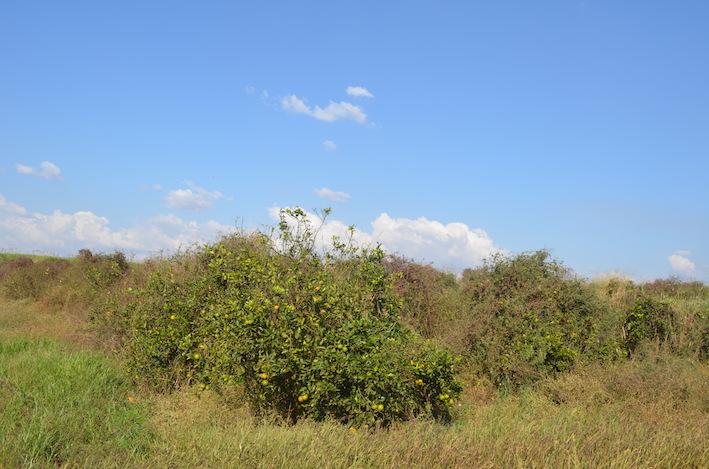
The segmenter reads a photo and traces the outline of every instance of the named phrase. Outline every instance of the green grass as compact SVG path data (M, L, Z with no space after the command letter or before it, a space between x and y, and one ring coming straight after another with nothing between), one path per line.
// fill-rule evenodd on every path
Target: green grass
M35 261L38 261L52 259L59 259L63 257L58 256L35 254L28 254L5 252L0 252L0 264L4 262L10 261L22 257L28 257Z
M97 353L88 351L70 351L63 345L54 341L13 339L0 341L0 455L0 467L122 466L145 451L151 441L151 436L145 424L147 416L141 406L128 402L129 386L115 366L106 358Z

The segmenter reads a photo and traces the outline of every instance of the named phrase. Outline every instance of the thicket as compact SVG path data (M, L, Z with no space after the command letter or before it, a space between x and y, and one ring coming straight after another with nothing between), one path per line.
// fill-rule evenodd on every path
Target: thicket
M456 313L460 300L458 296L459 286L454 274L440 271L429 265L423 265L399 256L388 256L385 260L385 268L394 280L394 290L404 303L401 311L402 319L425 337L432 338L440 338L444 336L447 325L457 317Z
M55 283L70 264L69 260L53 258L43 259L36 262L29 257L18 257L0 266L0 279L3 283L3 293L10 298L15 299L29 298L35 300L40 299L51 286Z
M617 340L616 327L617 318L610 307L581 280L573 276L563 265L551 259L546 250L510 258L499 256L493 258L480 268L464 271L462 286L468 307L467 336L467 348L472 365L499 386L514 387L535 381L545 376L569 370L581 360L607 360L624 356L624 351Z
M97 254L82 250L75 259L0 258L0 288L6 297L35 299L58 307L90 309L92 324L101 335L104 345L126 355L135 376L165 390L190 382L222 392L238 388L258 416L274 415L286 421L334 419L353 426L385 424L418 416L432 416L447 420L461 391L456 370L483 378L509 390L591 363L633 359L653 349L703 360L709 358L709 288L701 283L669 279L640 284L618 278L591 282L577 277L545 251L489 259L483 266L465 271L461 278L375 249L357 249L347 240L334 240L328 251L316 248L317 227L311 225L302 210L287 210L274 233L237 234L187 253L132 264L121 253Z

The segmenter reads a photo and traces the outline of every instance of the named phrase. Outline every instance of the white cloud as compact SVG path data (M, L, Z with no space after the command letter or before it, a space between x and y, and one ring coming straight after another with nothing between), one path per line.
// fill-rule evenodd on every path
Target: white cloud
M165 202L167 206L174 209L191 210L203 210L212 207L213 203L223 197L222 193L218 191L210 191L200 187L188 181L188 188L172 190L165 196Z
M357 230L353 241L362 246L371 246L380 242L387 252L402 255L418 261L433 263L436 267L456 272L462 272L465 268L478 266L491 255L505 252L497 246L485 231L468 227L465 223L443 223L422 217L415 219L393 218L384 212L372 222L370 232ZM333 234L345 240L349 235L348 225L338 220L327 220L320 228L317 244L321 248L326 249L330 246ZM316 226L320 226L320 219L314 214L308 212L308 219ZM278 219L280 208L274 207L268 210L273 220Z
M22 215L26 214L26 209L20 205L7 201L0 193L0 213L3 213L13 215Z
M668 261L673 271L685 275L690 275L696 272L696 268L695 263L691 260L689 258L690 253L687 251L678 251L667 257Z
M335 142L331 140L327 139L322 142L322 145L326 150L333 151L337 149L337 146Z
M331 201L338 202L346 202L352 197L347 193L333 190L328 188L315 189L315 193L320 197Z
M331 102L324 108L316 105L312 108L306 104L304 100L295 95L290 95L285 97L281 101L281 105L283 109L291 112L304 114L322 121L331 122L342 119L345 120L352 120L363 125L367 121L367 117L363 110L358 106L348 102Z
M471 228L463 223L443 223L422 217L416 219L398 218L393 218L384 213L372 222L372 237L383 245L390 252L398 253L416 260L430 262L442 268L459 272L466 268L480 265L484 259L494 254L502 252L494 243L487 233L481 229Z
M141 258L153 253L162 252L172 252L189 247L197 243L214 240L223 234L234 232L236 228L213 221L202 223L184 220L173 215L161 215L148 219L133 227L115 230L110 227L108 219L85 210L67 214L57 209L51 213L30 213L23 207L8 201L0 195L0 242L3 249L19 252L43 252L62 255L72 255L82 248L107 251L116 249L125 251Z
M346 93L351 96L356 97L362 97L373 98L374 96L367 88L359 86L348 86L346 89Z
M306 105L304 101L295 95L289 95L291 96L284 97L281 102L283 109L297 113L301 113L309 115L311 114L310 108Z
M32 167L19 164L18 165L17 163L16 168L17 173L22 174L30 175L33 174L34 170Z
M16 171L20 174L37 176L48 180L53 179L57 179L61 177L61 171L59 167L53 163L48 161L43 161L37 168L20 164L16 164Z
M312 110L312 116L320 120L331 122L340 119L350 119L362 124L366 122L367 118L366 114L356 105L346 102L331 102L324 108L317 106Z

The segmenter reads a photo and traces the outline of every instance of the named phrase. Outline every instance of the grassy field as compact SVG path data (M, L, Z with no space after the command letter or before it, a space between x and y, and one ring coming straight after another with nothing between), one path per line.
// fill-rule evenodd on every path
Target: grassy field
M558 467L705 467L709 466L709 367L690 359L658 354L605 366L589 366L505 396L483 383L470 381L451 426L422 420L396 424L384 431L352 431L336 423L303 421L291 427L257 422L236 397L230 400L187 386L167 395L138 389L125 378L120 358L109 356L92 345L91 334L82 315L60 310L54 311L28 302L3 300L0 304L0 446L0 467Z

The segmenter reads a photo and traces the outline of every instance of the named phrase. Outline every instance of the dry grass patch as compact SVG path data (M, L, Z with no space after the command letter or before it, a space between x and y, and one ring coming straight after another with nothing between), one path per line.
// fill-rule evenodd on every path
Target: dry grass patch
M0 340L19 338L42 339L46 338L58 340L79 348L93 345L96 341L89 328L85 313L74 310L51 310L35 303L31 303L25 300L13 300L1 299L0 304Z
M334 423L301 422L292 427L258 423L244 407L231 407L213 393L184 389L171 395L153 397L153 423L160 438L148 464L157 466L236 467L357 467L462 467L707 467L709 460L709 408L707 400L709 369L704 365L681 359L654 357L604 368L595 366L557 379L544 381L534 388L506 398L493 396L484 388L472 388L453 426L427 421L419 421L397 424L386 430L355 432Z

